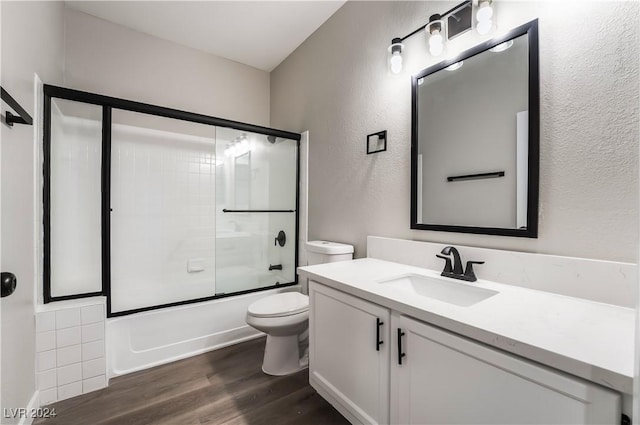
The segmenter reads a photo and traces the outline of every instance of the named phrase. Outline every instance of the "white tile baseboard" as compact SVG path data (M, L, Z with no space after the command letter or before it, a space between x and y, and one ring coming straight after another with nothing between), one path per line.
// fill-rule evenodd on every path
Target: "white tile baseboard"
M47 308L36 313L36 363L40 406L52 403L106 387L105 327L104 299L97 299L90 303L86 302L75 306L68 303L61 303L59 309L47 304Z

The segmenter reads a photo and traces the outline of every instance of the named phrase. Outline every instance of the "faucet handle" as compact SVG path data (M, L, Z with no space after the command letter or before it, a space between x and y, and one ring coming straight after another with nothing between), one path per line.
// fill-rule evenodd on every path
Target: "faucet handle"
M452 250L456 250L456 248L452 246L447 246L441 250L441 254L448 255L450 255Z
M483 264L486 262L482 261L467 261L467 263L465 269L464 275L466 279L464 280L467 280L471 282L475 282L477 279L474 272L473 267L474 264Z
M451 258L449 257L438 254L436 254L436 258L437 257L445 260L445 266L443 271L441 275L449 274L452 273L452 267Z

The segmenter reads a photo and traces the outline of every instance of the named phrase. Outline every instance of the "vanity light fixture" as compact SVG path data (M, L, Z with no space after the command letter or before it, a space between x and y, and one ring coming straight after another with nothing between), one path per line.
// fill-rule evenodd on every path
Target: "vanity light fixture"
M401 38L394 38L391 44L388 49L389 55L389 69L392 74L399 74L402 70L403 63L402 52L404 46Z
M429 19L429 23L425 26L426 35L429 47L429 51L432 56L436 57L441 55L444 51L444 47L445 39L443 35L445 30L444 22L440 14L433 14Z
M403 42L408 38L424 30L430 55L434 57L441 56L445 50L447 41L452 39L468 31L472 28L474 19L472 12L474 5L479 5L477 10L482 12L475 14L476 19L483 19L483 24L488 19L490 31L493 25L492 20L493 10L492 6L494 0L466 0L451 9L441 14L434 14L430 16L429 22L405 36L400 38L393 38L391 44L388 48L388 59L389 73L398 75L402 70L404 46ZM476 24L476 28L480 31L479 24Z
M476 31L481 35L486 35L492 30L493 26L494 11L493 4L493 0L474 0L474 4L476 7L475 13L476 27Z

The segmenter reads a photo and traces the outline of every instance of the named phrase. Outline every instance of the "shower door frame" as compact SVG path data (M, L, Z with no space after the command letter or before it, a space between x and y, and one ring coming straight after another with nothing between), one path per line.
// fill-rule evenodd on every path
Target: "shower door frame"
M116 312L111 311L111 274L110 245L111 229L110 220L111 208L110 204L111 186L111 114L113 109L123 110L208 125L232 129L292 140L296 141L296 181L295 234L294 269L298 268L299 232L300 173L300 146L301 134L190 112L67 88L44 84L44 115L43 144L44 150L43 173L44 178L43 193L43 224L44 228L43 243L44 247L43 288L44 303L97 296L106 296L107 317L117 317L147 311L206 301L289 286L298 285L298 276L294 271L294 281L271 286L180 301ZM97 292L58 296L51 295L51 118L51 101L55 98L102 106L102 158L101 181L101 230L102 290Z

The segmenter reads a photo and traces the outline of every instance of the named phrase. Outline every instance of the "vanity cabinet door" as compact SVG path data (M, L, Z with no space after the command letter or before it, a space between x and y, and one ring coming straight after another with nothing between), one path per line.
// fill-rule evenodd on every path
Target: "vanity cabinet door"
M391 382L392 388L391 411L391 422L395 424L437 424L470 423L513 424L523 423L538 424L610 424L619 423L621 415L620 394L596 385L483 345L404 316L393 316L392 322L392 335L399 329L405 334L401 338L402 350L405 354L400 365L397 360L396 340L392 349L392 361Z
M311 281L309 285L310 305L309 327L310 331L309 346L310 361L309 365L310 383L316 390L351 422L371 424L389 423L389 345L390 313L388 309L382 307Z

